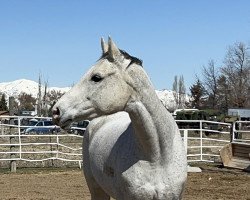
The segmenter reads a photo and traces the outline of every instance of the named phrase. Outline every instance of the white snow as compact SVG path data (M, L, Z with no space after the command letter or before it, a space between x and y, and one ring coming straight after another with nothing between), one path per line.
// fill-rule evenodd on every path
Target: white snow
M23 92L32 95L32 97L37 98L38 90L38 84L37 82L25 79L20 79L10 82L6 82L0 83L0 93L4 93L7 97L7 98L10 96L16 97ZM63 92L67 92L70 88L70 87L61 88L57 87L48 87L48 91L54 90ZM44 86L41 87L41 91L43 94L44 90Z
M0 83L0 93L4 93L7 99L10 96L18 97L19 94L23 92L32 95L32 97L37 98L38 90L38 84L37 82L25 79L21 79L10 82L6 82ZM176 107L176 105L173 94L173 91L169 90L156 90L156 92L159 98L162 102L165 107L169 110L174 110ZM48 91L54 90L64 92L62 93L69 91L70 87L66 87L62 88L58 87L48 87ZM44 90L44 86L42 86L41 91L43 94Z
M159 98L165 107L169 110L174 110L176 107L176 103L174 98L173 91L169 90L156 90L156 92Z

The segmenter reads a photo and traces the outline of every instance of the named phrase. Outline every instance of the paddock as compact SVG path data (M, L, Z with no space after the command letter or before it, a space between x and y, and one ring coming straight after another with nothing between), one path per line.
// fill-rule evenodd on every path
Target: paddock
M14 135L9 135L9 126L1 123L0 146L0 199L22 199L26 200L37 199L68 199L79 199L90 200L90 194L81 169L79 169L81 157L81 152L82 136L64 133L45 135L22 135L20 129L20 125L16 126ZM217 199L233 199L242 200L250 199L250 174L240 170L223 168L219 155L219 150L226 144L230 143L230 135L229 131L232 127L223 128L221 131L204 129L204 125L209 123L200 120L198 129L182 129L181 133L183 137L188 154L188 160L190 165L198 166L202 168L202 173L189 173L184 195L184 200L194 200L202 199L206 200ZM241 138L237 141L249 142L250 136L249 129L241 131ZM17 173L9 173L8 164L12 159L17 162ZM16 137L14 144L9 142L9 137ZM16 149L9 149L14 145ZM208 136L204 133L211 132ZM224 125L228 126L228 124L220 124L220 126ZM216 122L209 122L214 124ZM243 128L248 126L242 126ZM11 155L16 157L10 157Z
M82 172L80 169L50 169L19 169L16 174L10 173L2 171L0 174L0 199L7 200L13 199L24 200L32 200L37 199L50 200L54 199L69 200L69 199L76 200L81 199L86 200L90 200L90 194ZM203 169L202 173L188 173L188 181L185 189L184 200L209 200L216 199L225 200L223 199L232 200L245 200L250 199L250 174L239 170L226 169L214 164L199 165Z

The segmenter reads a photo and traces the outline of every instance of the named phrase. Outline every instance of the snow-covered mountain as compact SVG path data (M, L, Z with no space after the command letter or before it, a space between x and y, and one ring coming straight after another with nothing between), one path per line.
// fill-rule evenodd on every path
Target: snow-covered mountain
M156 92L159 98L165 107L169 110L174 110L176 107L176 103L174 98L173 91L169 90L156 90Z
M6 82L0 83L0 93L4 93L7 97L12 96L17 97L20 93L24 92L25 93L30 94L35 98L37 98L38 90L38 84L37 82L25 79L21 79L10 82ZM169 90L156 90L157 95L164 105L168 110L174 110L176 106L175 99L174 101L173 91ZM54 90L63 92L67 92L70 88L71 87L58 88L60 87L48 87L48 91ZM41 91L44 92L44 86L42 86ZM188 96L187 99L188 101Z
M29 94L30 94L35 98L37 98L38 90L38 84L37 82L25 79L21 79L10 82L6 82L0 83L0 93L4 93L7 97L11 96L16 97L21 93L23 92ZM70 88L70 87L61 88L57 87L48 87L48 91L54 90L63 92L67 92ZM44 90L44 86L41 87L41 91L43 94Z

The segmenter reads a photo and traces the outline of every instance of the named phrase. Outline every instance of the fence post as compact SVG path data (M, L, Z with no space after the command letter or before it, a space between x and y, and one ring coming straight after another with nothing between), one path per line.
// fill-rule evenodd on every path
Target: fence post
M236 122L233 122L230 130L231 132L231 141L232 143L235 139L236 128L235 125L236 127Z
M184 144L186 152L187 154L188 150L187 152L188 144L188 130L185 129L184 132Z
M2 124L2 120L0 121L1 127L1 135L4 135L4 126Z
M55 134L57 134L56 141L57 141L56 150L57 151L56 155L56 159L58 159L59 155L59 139L58 132Z
M202 120L200 120L200 155L201 153L200 158L202 162L203 160L203 135L202 133L203 129L203 125L202 127L203 123L202 125Z
M18 133L19 147L19 159L22 159L22 142L21 139L22 141L21 134L21 120L19 116L18 119Z
M16 161L14 160L16 156L15 153L11 153L9 157L14 159L10 161L10 171L15 173L16 171ZM14 116L14 97L9 97L9 114L10 116ZM10 136L10 144L14 144L15 144L15 136ZM15 152L15 146L13 145L13 146L11 145L10 147L10 151L13 152ZM10 135L14 134L14 131L12 126L10 126ZM10 125L14 125L14 119L12 118L10 118Z

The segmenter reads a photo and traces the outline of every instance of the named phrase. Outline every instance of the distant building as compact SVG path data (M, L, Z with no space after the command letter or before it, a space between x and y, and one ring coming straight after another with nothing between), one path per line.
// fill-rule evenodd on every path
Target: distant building
M36 111L21 111L20 114L22 116L36 116L37 115Z
M228 115L233 116L235 116L239 118L239 120L246 121L250 121L250 109L243 109L237 108L235 109L228 109Z

